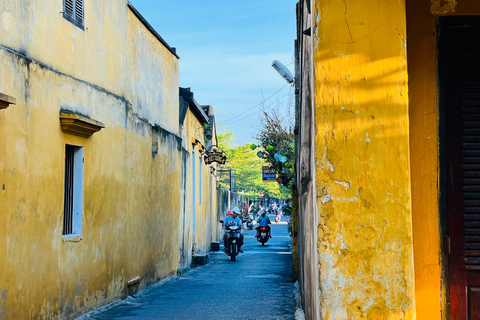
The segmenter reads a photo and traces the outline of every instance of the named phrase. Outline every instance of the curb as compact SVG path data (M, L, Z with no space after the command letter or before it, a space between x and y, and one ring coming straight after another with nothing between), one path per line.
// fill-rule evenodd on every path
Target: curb
M299 288L299 284L297 280L294 284L294 292L296 307L295 316L295 320L305 320L305 315L302 306L301 302L301 298Z
M122 300L118 300L109 304L105 305L73 319L75 320L86 320L101 314L117 307L129 304L135 303L136 297L140 297L143 295L147 294L153 290L169 282L174 281L180 278L180 275L190 270L190 267L186 267L181 269L178 269L177 273L181 273L176 276L171 276L164 279L152 285L146 287L139 291L135 296L129 296Z

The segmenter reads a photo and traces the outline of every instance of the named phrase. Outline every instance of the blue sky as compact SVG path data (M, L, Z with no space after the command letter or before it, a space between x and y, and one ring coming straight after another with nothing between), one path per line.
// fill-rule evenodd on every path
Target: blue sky
M297 0L129 0L132 4L147 20L170 46L176 48L179 56L180 87L191 87L197 103L212 105L215 111L217 126L227 125L229 130L234 132L237 144L256 142L255 137L260 124L259 117L262 107L277 108L285 116L290 111L293 117L293 89L271 66L272 60L278 60L288 67L293 74L294 68L294 40L296 36L295 7Z

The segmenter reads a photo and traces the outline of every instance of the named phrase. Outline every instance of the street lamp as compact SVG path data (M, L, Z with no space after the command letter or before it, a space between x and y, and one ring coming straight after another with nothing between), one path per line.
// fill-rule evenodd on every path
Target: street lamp
M294 82L294 78L290 71L280 62L278 60L274 60L272 63L272 66L288 83L293 84Z

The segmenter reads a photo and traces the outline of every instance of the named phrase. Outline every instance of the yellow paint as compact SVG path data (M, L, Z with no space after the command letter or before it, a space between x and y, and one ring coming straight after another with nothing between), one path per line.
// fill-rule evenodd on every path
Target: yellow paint
M188 219L191 222L187 228L188 232L188 248L192 248L194 253L209 253L211 245L212 224L217 222L212 221L212 211L217 207L216 186L216 179L212 180L211 169L216 164L205 165L202 155L201 169L199 169L200 164L199 155L203 153L206 142L204 136L204 128L201 121L195 115L189 107L186 114L185 123L185 134L188 138L184 141L190 141L190 144L185 148L189 151L190 159L186 162L192 164L193 149L195 152L195 186L193 186L192 170L190 169L187 179L187 197L189 198L187 212L188 214L192 215L195 205L195 236L193 240L193 216ZM212 182L215 194L212 199L210 196L210 191L212 187ZM193 188L195 188L195 202L193 202L192 195ZM215 142L215 130L213 130L213 139ZM218 227L215 223L213 230Z
M10 50L0 49L0 92L16 99L16 104L0 111L0 256L0 319L68 319L126 296L128 280L141 276L140 289L175 273L179 265L179 231L181 227L181 205L182 148L181 131L179 127L178 60L140 22L129 10L126 2L85 1L86 27L84 31L74 26L60 15L62 1L46 1L6 0L0 7L0 44ZM74 242L62 242L65 143L84 147L84 177L82 237ZM87 139L62 132L59 117L62 108L102 122L106 127ZM209 170L204 170L205 206L209 203L206 198ZM208 247L209 236L200 234L202 251ZM152 156L153 143L158 141L158 154ZM205 232L208 228L200 224L198 231ZM202 219L206 213L205 209L197 218Z
M321 311L324 319L415 319L415 306L411 206L408 104L405 7L403 1L323 1L316 0L314 14L314 49L316 146L317 182L319 214L318 240L321 301Z
M460 15L480 14L477 1L473 0L457 1L418 0L407 0L408 58L409 88L409 102L412 192L413 231L415 266L415 295L417 319L423 319L434 320L447 319L449 309L447 297L448 285L444 276L449 273L446 266L442 266L441 255L444 249L439 229L441 225L438 200L439 188L439 159L438 120L437 79L436 16L453 14Z
M411 167L412 185L413 232L415 264L415 291L417 319L442 320L442 300L445 301L445 295L441 293L440 236L439 229L440 225L438 199L439 187L438 172L438 142L437 70L437 60L431 58L436 56L436 34L435 19L429 12L430 1L407 1L408 58L409 78Z

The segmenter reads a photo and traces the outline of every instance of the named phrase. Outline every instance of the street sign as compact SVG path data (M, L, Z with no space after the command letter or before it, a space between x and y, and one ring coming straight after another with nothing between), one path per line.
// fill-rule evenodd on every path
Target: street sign
M276 169L275 167L267 166L263 166L262 169L262 180L265 182L276 182Z
M224 165L227 159L226 154L221 149L217 147L218 148L213 148L205 154L204 159L205 164L208 165L212 163L212 162L216 162L222 165Z

